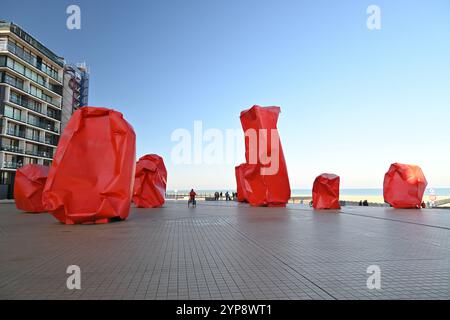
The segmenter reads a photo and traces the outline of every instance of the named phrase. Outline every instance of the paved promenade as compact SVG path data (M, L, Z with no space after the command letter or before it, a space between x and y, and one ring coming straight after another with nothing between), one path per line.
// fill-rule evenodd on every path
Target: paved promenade
M339 212L314 212L309 208L293 204L285 208L252 208L246 205L231 203L199 202L197 208L187 208L185 202L169 201L162 209L133 209L128 221L104 225L68 226L60 224L49 214L20 214L12 204L0 204L0 299L434 299L450 299L450 209L396 210L388 208L346 207ZM67 290L66 285L66 267L77 264L81 269L81 290ZM365 272L370 265L378 265L381 269L381 290L368 290L366 283L369 274Z

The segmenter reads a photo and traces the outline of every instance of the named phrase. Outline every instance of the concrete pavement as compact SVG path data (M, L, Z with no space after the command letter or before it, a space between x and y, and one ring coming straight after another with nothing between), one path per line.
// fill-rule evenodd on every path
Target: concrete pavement
M286 208L253 208L243 204L220 202L199 202L197 207L188 209L185 202L168 201L162 209L133 209L128 220L104 225L83 225L67 226L59 223L49 214L20 214L13 204L0 204L0 299L450 299L450 210L441 209L409 210L394 210L389 208L347 207L338 212L316 212L301 205L290 205ZM81 269L81 290L68 290L66 286L66 267L77 264ZM370 265L378 265L381 271L381 290L368 289L366 283L369 276L366 271Z

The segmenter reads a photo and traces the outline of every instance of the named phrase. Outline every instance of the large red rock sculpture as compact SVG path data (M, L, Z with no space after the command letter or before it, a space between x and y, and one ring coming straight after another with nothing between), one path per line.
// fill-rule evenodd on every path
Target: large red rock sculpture
M394 208L420 208L422 203L423 196L427 185L427 181L420 167L419 166L406 164L394 163L390 167L384 178L384 200Z
M278 132L277 125L278 118L280 111L280 107L263 107L254 105L252 108L241 112L240 119L245 135L245 153L246 163L236 167L235 174L236 172L238 199L240 201L247 201L253 206L285 206L289 200L291 191L289 181L286 164Z
M106 223L112 220L125 220L129 214L135 170L135 134L133 129L120 112L105 108L89 107L83 107L75 112L72 116L60 139L43 193L43 206L61 222L67 224L81 224Z
M36 164L30 164L19 168L16 172L14 183L14 197L16 206L18 209L26 212L35 213L45 212L42 202L42 194L50 167Z
M144 156L139 159L136 165L135 181L133 195L133 201L137 207L144 208L150 208L159 207L163 205L165 201L166 186L167 180L167 171L162 157L154 154Z
M314 181L312 194L313 196L313 208L318 210L323 209L340 209L339 197L340 177L334 174L321 174Z

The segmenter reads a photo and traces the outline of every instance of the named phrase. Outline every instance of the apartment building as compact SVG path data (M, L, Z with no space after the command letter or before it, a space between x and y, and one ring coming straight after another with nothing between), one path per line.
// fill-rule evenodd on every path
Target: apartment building
M18 26L10 22L0 21L0 199L13 198L13 185L16 169L24 165L32 163L46 165L50 165L60 136L61 130L64 60Z

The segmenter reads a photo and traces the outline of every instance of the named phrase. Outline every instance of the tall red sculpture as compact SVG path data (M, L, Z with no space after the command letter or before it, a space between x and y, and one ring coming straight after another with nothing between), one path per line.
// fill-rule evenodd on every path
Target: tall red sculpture
M129 214L135 170L135 134L133 129L123 117L121 113L110 109L93 107L83 107L75 112L72 116L60 139L43 193L43 199L44 207L60 221L66 224L81 224L106 223L112 220L125 220Z
M27 212L36 213L45 212L42 202L42 194L50 167L36 164L30 164L19 168L16 172L14 183L14 198L17 209Z
M165 197L167 176L167 171L162 157L154 154L144 156L139 159L136 165L135 181L133 195L133 201L137 207L144 208L150 208L159 207L163 205L165 201Z
M245 135L245 151L246 163L242 164L235 169L237 183L238 201L248 201L252 206L285 206L289 200L291 191L289 181L285 160L277 128L277 122L280 111L280 107L263 107L255 105L251 108L241 112L240 117L241 122Z
M340 209L339 197L340 177L334 174L321 174L314 180L312 195L313 193L313 209Z
M402 164L398 163L394 163L390 167L384 178L384 200L394 208L420 208L422 203L423 196L427 185L427 181L420 167L415 165Z

